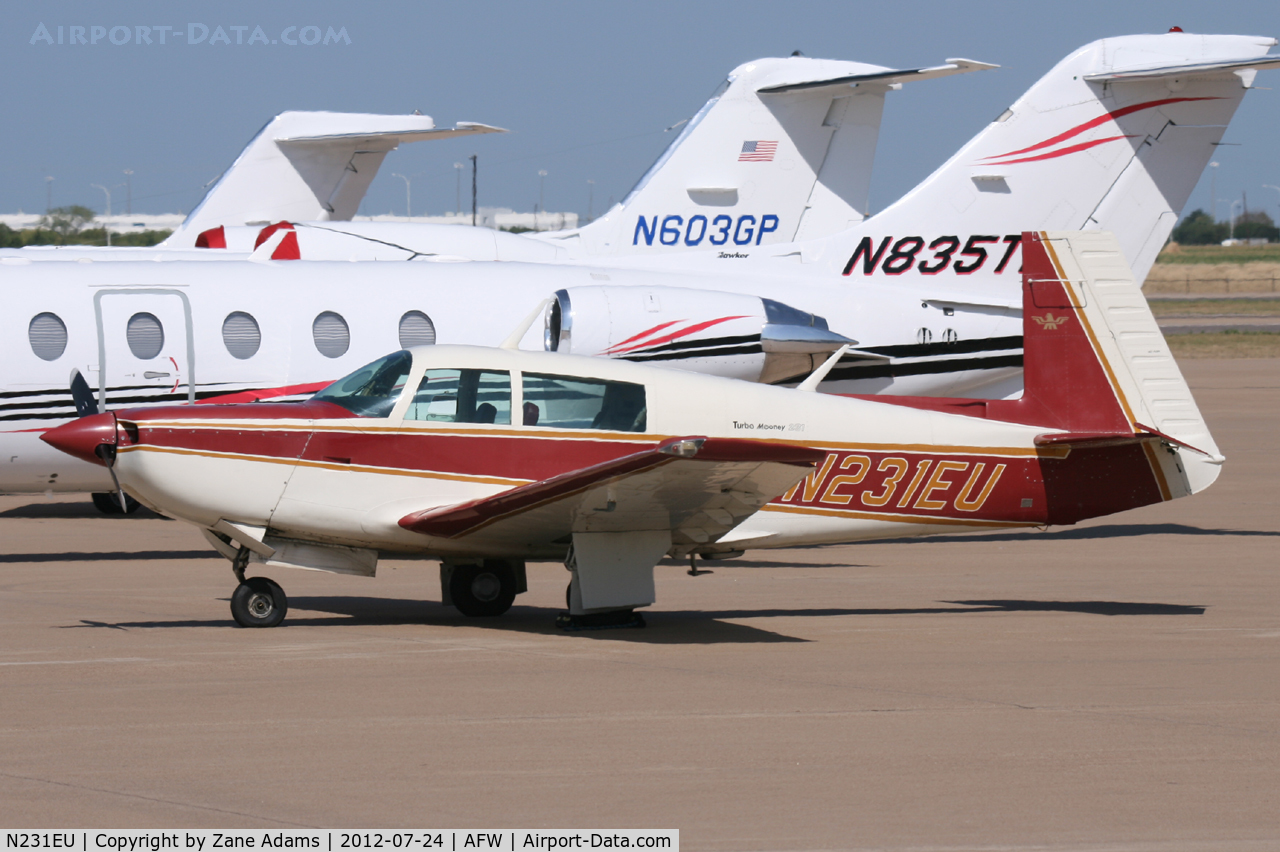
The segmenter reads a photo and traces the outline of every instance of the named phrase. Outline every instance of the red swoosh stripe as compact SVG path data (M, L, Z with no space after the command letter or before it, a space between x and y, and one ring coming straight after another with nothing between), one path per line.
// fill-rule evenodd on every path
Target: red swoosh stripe
M705 329L724 322L745 318L746 315L725 317L696 324L685 329L661 337L636 344L625 349L619 349L609 354L621 354L638 349L644 346L655 346L685 337Z
M1026 153L1054 145L1111 120L1112 121L1133 113L1174 103L1220 99L1220 97L1197 97L1193 98L1170 98L1133 105L1109 112L1077 126L1049 139L1025 148L983 158L985 160L1001 159Z
M647 336L653 334L678 323L684 320L682 320L663 323L641 332L605 350L604 353L610 353L617 349Z
M307 393L313 393L331 385L332 381L319 382L239 392L198 400L196 404L226 404L249 403L261 400L270 399Z
M991 165L1003 165L1052 159L1092 148L1109 142L1127 138L1135 138L1132 136L1120 135L1081 143L1054 151L1034 156L988 163Z

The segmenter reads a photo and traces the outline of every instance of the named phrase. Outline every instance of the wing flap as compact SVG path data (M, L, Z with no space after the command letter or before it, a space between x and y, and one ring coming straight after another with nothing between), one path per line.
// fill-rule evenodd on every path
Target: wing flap
M421 534L454 539L480 532L504 541L527 543L559 541L575 532L606 532L670 530L676 544L702 543L718 538L809 474L826 453L801 447L735 439L690 437L666 440L654 448L506 491L491 497L405 515L398 525Z

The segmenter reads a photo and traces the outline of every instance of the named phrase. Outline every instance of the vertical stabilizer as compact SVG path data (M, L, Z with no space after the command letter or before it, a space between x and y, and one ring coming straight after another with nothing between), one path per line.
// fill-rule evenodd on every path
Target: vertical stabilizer
M1094 41L1064 59L931 176L889 208L846 233L805 250L806 260L821 262L856 279L881 276L907 284L913 277L933 289L986 287L1015 293L1017 267L1004 245L1028 230L1100 229L1112 232L1139 282L1143 281L1258 69L1280 65L1280 57L1266 55L1274 38L1166 33Z
M436 128L431 116L288 111L277 115L256 135L164 245L175 247L194 247L201 232L220 227L232 227L280 221L351 220L386 154L402 143L502 131L493 127L463 121L453 128Z
M839 232L864 219L885 93L907 81L928 79L995 67L967 60L949 60L946 65L923 69L897 70L860 63L797 57L759 59L736 68L723 86L683 128L679 135L623 201L595 222L574 231L549 233L538 238L578 243L587 255L650 254L721 247L727 250L818 237Z
M1035 237L1027 246L1043 246L1044 263L1037 252L1027 251L1027 277L1032 303L1066 299L1080 306L1074 311L1106 374L1107 382L1124 415L1124 428L1136 434L1157 434L1176 446L1192 493L1200 491L1216 480L1223 458L1115 237L1107 232L1049 232ZM1054 307L1036 308L1024 316L1027 388L1044 402L1049 394L1063 396L1052 404L1071 412L1089 398L1066 397L1049 384L1049 377L1033 373L1033 365L1048 361L1046 348L1036 348L1055 333L1044 326ZM1061 291L1055 298L1052 287L1058 282L1040 280L1042 271L1061 282ZM1046 286L1050 295L1038 295Z

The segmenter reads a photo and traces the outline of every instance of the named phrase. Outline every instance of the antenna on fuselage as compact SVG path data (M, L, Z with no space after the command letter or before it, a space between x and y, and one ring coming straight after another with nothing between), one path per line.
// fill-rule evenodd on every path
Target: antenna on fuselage
M518 351L520 342L536 320L544 313L547 307L553 300L549 298L543 300L538 306L512 333L498 348Z
M800 384L795 389L799 391L815 392L818 386L830 371L839 361L844 354L850 350L851 346L846 344L842 346Z

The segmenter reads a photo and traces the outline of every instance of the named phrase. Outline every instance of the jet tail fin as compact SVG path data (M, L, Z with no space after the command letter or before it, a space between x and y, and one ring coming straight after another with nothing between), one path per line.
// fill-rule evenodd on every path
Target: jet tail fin
M165 244L176 247L193 247L200 233L223 226L239 226L279 221L351 220L387 153L408 142L505 131L500 128L464 121L451 128L437 128L430 116L287 111L274 117L252 140Z
M595 222L571 231L548 233L541 239L579 241L585 253L596 255L668 253L683 250L768 244L835 234L865 218L872 167L886 93L906 83L996 67L960 58L935 67L900 70L860 63L793 56L759 59L733 69L723 89L706 103L621 203Z
M1014 273L1017 266L1000 263L1000 242L1027 230L1105 230L1113 233L1139 282L1143 281L1259 69L1280 66L1280 57L1266 53L1277 41L1264 37L1170 33L1128 36L1092 42L1067 56L941 167L902 198L855 229L805 248L805 257L862 278L872 276L927 277L932 290L982 279L992 288L1008 290L999 273Z

